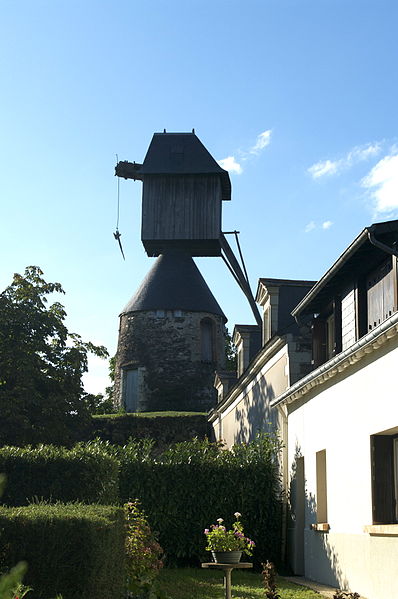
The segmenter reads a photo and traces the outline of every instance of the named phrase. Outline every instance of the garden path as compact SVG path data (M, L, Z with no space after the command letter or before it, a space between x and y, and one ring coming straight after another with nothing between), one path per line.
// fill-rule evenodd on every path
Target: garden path
M294 583L298 585L307 587L317 592L322 596L329 599L333 599L333 596L336 590L336 587L331 587L309 580L304 577L296 576L284 576L283 578L288 581ZM360 599L367 599L363 597L360 597Z

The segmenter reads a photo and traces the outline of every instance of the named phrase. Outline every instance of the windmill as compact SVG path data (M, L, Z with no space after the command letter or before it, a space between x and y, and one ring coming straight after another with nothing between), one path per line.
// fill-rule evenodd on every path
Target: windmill
M214 403L213 379L215 369L223 367L225 317L192 259L197 256L222 257L249 302L257 324L261 327L261 318L251 291L236 232L232 232L236 236L242 267L234 254L221 227L222 219L222 202L231 200L231 185L228 172L221 168L198 138L193 129L192 133L154 133L143 163L123 161L117 163L115 173L118 177L143 181L141 239L148 257L158 257L154 267L122 313L116 364L115 391L120 403L129 411L157 409L206 409ZM174 347L185 348L180 351L165 346L160 354L155 348L165 343L167 338L173 339ZM175 356L170 362L177 363L177 375L169 362L170 353ZM152 342L146 343L143 335L152 337Z

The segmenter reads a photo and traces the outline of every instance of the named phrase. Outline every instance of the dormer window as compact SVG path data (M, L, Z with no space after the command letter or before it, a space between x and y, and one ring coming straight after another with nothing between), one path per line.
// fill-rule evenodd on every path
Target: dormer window
M259 325L235 325L233 337L233 342L237 351L237 376L240 377L246 369L253 358L259 350L261 346L261 331Z
M313 366L317 367L341 352L349 349L360 339L377 329L398 311L398 220L376 224L364 229L361 233L292 311L292 315L300 322L312 317L313 327Z
M291 314L292 309L296 306L298 301L303 298L313 285L314 281L262 278L259 281L256 297L256 300L262 308L263 312L262 341L264 345L275 335L283 333L292 327L297 326Z

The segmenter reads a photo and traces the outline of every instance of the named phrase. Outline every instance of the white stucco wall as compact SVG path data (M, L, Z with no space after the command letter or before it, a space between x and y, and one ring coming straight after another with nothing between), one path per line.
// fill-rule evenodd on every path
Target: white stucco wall
M368 599L398 599L398 536L377 536L364 532L364 526L372 524L370 436L398 426L398 401L396 387L396 371L398 364L398 338L394 336L377 349L288 405L288 455L289 473L294 473L295 456L300 455L304 457L305 499L305 524L303 541L290 530L291 550L297 554L304 551L304 573L308 578L334 586L358 592ZM311 524L316 523L316 452L326 449L327 475L327 505L329 532L311 531Z
M247 382L244 378L228 399L228 403L215 410L218 414L212 423L216 438L225 441L227 448L236 443L248 442L254 439L259 430L274 430L279 428L278 411L270 408L270 401L287 389L289 383L288 366L288 352L286 344L265 361L263 365L259 367L256 373L247 372Z

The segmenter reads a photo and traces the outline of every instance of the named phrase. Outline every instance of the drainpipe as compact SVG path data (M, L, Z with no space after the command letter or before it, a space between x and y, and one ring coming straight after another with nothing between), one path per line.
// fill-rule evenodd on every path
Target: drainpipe
M282 512L282 528L281 551L281 559L283 563L287 563L287 507L289 487L288 464L288 413L286 404L282 403L277 406L281 426L282 436L281 440L282 442L282 487L283 491Z
M398 251L393 248L390 247L376 239L374 233L375 227L373 224L372 226L368 228L368 240L369 240L371 244L385 252L398 258Z

